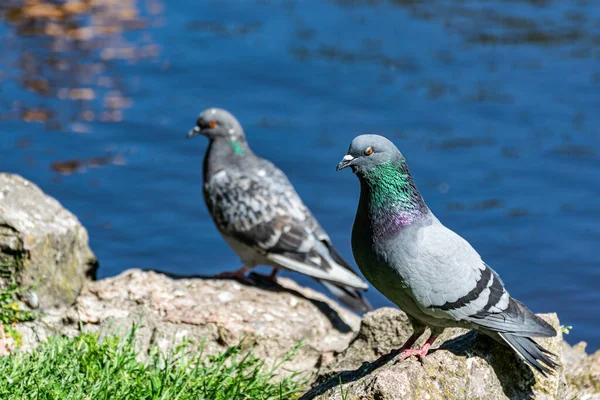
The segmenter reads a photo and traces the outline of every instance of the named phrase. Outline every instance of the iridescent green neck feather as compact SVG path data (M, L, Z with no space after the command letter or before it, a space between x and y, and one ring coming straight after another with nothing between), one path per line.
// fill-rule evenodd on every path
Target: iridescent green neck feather
M244 148L235 140L231 140L230 143L235 155L243 155L244 153Z
M430 212L416 187L404 160L383 163L359 174L361 185L361 200L365 200L367 209L375 235L385 235L392 234L413 223L428 218Z

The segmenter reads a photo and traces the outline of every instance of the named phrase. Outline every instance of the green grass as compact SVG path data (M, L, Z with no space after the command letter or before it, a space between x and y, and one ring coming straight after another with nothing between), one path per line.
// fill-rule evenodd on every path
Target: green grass
M568 335L573 328L573 326L569 325L560 325L560 327L559 327L563 335Z
M11 262L0 262L0 278L6 282L6 287L0 290L0 322L6 326L14 323L33 320L35 316L32 312L21 309L16 301L16 296L23 295L33 288L21 288L16 281L16 275L20 267L20 259L18 258Z
M340 400L347 400L349 395L350 388L348 387L345 392L344 389L342 379L340 375L339 382L340 388L340 392L342 399Z
M20 353L0 359L0 398L8 400L15 399L70 399L109 400L128 399L132 400L145 399L185 400L210 399L218 400L243 399L296 399L307 380L296 374L277 382L273 379L282 362L292 357L298 346L292 350L281 362L269 368L251 353L243 353L239 344L216 356L202 356L202 346L195 348L188 342L177 346L168 354L161 354L156 347L152 348L146 361L142 362L136 360L135 329L124 337L113 336L99 340L97 334L83 334L75 338L54 337L29 354Z
M21 339L19 334L13 328L13 324L20 322L35 320L35 313L21 308L16 300L17 296L25 295L34 288L23 288L18 285L16 278L17 273L21 266L20 258L16 258L13 262L0 262L0 277L5 283L5 287L0 290L0 324L2 324L6 335L12 337L18 345Z

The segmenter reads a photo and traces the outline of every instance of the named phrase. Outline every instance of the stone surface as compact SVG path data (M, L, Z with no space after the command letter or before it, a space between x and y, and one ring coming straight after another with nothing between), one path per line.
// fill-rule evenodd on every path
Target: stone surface
M67 309L57 310L38 321L20 324L17 329L22 333L23 350L30 349L49 336L57 333L73 336L78 334L80 322L85 331L98 331L102 334L127 331L133 324L138 323L138 348L145 355L150 345L155 343L164 352L184 338L191 339L198 343L205 341L204 353L214 354L240 342L268 363L281 359L292 347L301 342L305 344L291 361L284 364L284 370L311 372L331 358L333 353L344 351L360 324L360 318L320 293L297 285L294 281L280 277L277 284L258 280L256 285L243 284L233 280L223 280L194 278L174 279L157 272L129 270L116 277L87 283L73 306Z
M581 400L600 400L600 349L590 356L585 353L586 343L581 342L572 347L563 341L563 362L565 366L565 370L566 378L569 390L569 398Z
M567 393L564 370L560 367L555 375L546 377L534 372L522 362L507 348L482 335L460 329L449 329L437 341L435 347L440 346L421 361L413 357L400 362L397 357L388 357L382 361L377 359L402 345L412 331L404 314L397 309L383 308L368 314L364 317L359 333L347 349L328 365L321 369L315 385L302 399L341 399L343 394L347 400L368 399L527 399L566 399ZM538 340L542 345L560 357L562 353L562 336ZM558 320L555 314L540 315L558 329ZM425 340L424 334L419 345Z
M447 330L435 345L435 350L422 361L412 358L399 362L396 357L374 361L402 345L412 331L405 314L394 308L383 308L365 315L363 320L320 293L298 286L293 280L278 278L279 285L259 280L253 285L230 280L191 278L182 279L151 271L129 270L116 277L87 282L73 306L49 310L40 320L19 324L16 328L22 335L21 350L29 351L42 341L55 334L74 336L83 331L96 331L103 335L125 332L138 323L137 345L142 359L154 343L164 352L185 338L205 343L205 353L213 354L239 342L270 364L280 359L298 342L305 343L294 358L283 365L284 371L318 372L312 388L303 399L342 399L342 389L346 399L563 399L600 400L600 353L585 355L583 343L570 348L560 337L539 341L562 359L565 370L561 367L554 376L544 378L524 364L508 349L485 337L459 329ZM559 322L553 313L541 316L557 328ZM15 351L14 343L9 339L4 345L5 353Z
M31 285L37 286L36 292L32 296L41 308L45 308L73 304L86 279L94 277L98 263L88 245L88 235L86 230L74 215L62 207L59 202L43 193L37 186L21 177L16 175L1 173L0 178L0 265L20 265L17 278L20 284L27 287Z

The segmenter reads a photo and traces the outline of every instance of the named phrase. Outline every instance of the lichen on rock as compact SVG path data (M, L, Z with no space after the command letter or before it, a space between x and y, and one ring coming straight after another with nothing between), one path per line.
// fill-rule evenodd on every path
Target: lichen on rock
M591 355L586 354L585 350L587 345L584 341L572 346L563 341L562 345L563 349L563 363L565 367L565 372L570 398L574 399L589 400L600 400L600 349Z
M20 265L17 277L18 282L25 287L34 286L36 291L35 296L42 308L47 308L72 304L75 300L86 280L95 277L97 261L88 244L88 233L75 216L63 207L59 202L43 193L38 187L20 176L2 173L0 177L0 263L7 265Z
M507 347L501 345L482 335L462 329L447 329L437 342L437 348L421 361L413 357L401 361L393 355L378 361L379 356L389 354L391 350L399 348L412 332L406 316L398 309L384 308L365 315L358 334L349 347L331 363L319 371L316 385L302 399L341 399L343 392L346 399L487 399L565 399L567 393L564 371L560 366L555 374L545 377L529 368ZM560 358L562 338L559 334L556 338L539 339L541 344ZM539 315L557 328L558 320L555 314Z

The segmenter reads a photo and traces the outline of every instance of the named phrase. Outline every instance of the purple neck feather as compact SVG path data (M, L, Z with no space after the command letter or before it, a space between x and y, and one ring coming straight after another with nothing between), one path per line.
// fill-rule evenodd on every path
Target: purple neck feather
M372 169L361 177L361 200L365 200L364 204L372 227L374 237L385 238L393 236L406 227L418 222L431 218L431 214L422 197L415 185L404 160L396 164L386 163Z

